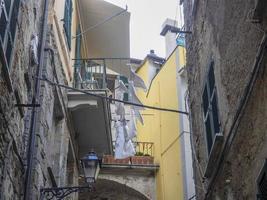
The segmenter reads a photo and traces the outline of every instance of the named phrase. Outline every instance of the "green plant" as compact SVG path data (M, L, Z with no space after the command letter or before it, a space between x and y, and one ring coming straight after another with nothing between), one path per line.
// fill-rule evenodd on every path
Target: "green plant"
M137 152L136 151L135 156L144 156L144 153L142 152Z

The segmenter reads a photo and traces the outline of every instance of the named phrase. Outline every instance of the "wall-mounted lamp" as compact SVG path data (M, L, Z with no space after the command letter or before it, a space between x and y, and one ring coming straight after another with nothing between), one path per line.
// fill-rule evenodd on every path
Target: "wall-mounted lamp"
M91 152L85 156L81 159L81 166L84 173L84 175L85 181L87 185L83 186L78 186L62 187L42 188L41 187L40 194L40 200L51 200L55 198L58 199L63 199L69 195L75 192L79 192L87 190L91 191L89 190L92 188L92 184L95 183L96 180L98 176L100 169L101 160L98 158L95 152Z

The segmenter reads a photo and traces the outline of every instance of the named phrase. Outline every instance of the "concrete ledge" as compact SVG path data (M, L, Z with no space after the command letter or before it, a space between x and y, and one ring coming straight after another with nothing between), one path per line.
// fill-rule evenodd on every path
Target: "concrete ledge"
M102 174L115 174L119 175L128 174L136 175L149 176L153 175L158 171L160 166L157 164L148 165L132 164L102 164L100 172Z

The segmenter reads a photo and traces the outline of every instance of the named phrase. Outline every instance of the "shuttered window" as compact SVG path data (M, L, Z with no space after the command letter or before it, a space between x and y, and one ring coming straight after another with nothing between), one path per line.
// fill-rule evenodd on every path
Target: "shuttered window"
M120 81L121 79L127 88L128 88L128 78L124 76L120 76ZM123 101L128 101L129 99L129 94L128 93L124 93L124 96Z
M219 117L217 99L217 94L215 85L214 66L214 62L211 62L207 76L207 78L202 96L202 104L204 117L204 121L206 134L207 148L209 153L210 153L214 140L215 136L220 133L220 128Z
M63 25L66 36L67 42L69 49L71 49L71 32L72 16L72 0L67 0L65 1L64 18L64 23Z
M4 66L9 68L12 56L13 49L17 26L18 13L19 13L20 0L0 0L0 50L1 64Z
M80 82L79 78L79 74L81 69L82 62L83 61L77 59L82 59L81 58L81 42L82 36L78 34L82 33L81 32L80 27L80 25L78 25L76 33L77 37L76 38L75 57L77 60L75 60L75 67L74 71L75 69L74 79L75 79L74 83L74 87L78 88L79 86L79 82Z

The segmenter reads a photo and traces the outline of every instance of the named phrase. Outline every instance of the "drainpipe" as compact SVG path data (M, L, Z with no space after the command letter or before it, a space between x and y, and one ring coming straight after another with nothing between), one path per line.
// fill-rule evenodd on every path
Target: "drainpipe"
M35 148L36 130L36 121L37 109L34 105L32 111L31 120L29 138L29 143L27 155L27 167L25 181L24 196L24 200L30 200L31 198L32 176L34 162L34 156L36 152ZM41 77L42 73L42 70L44 62L44 49L46 40L47 26L48 16L48 12L49 0L45 0L43 14L43 16L41 34L41 40L39 52L39 56L38 63L39 63L36 70L36 77L39 77ZM33 105L37 104L39 100L40 86L40 79L36 78L35 81L34 91L32 101L32 105Z

